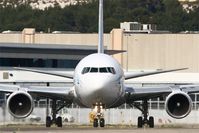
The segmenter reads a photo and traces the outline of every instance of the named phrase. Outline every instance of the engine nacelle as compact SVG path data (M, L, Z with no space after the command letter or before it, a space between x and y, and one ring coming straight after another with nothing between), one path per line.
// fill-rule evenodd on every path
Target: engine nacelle
M170 116L174 118L179 119L186 117L191 111L192 107L192 101L190 97L187 93L180 91L178 92L174 92L168 95L168 97L166 99L165 107L167 112Z
M33 109L33 107L34 103L32 98L31 95L26 92L22 91L17 91L15 92L14 92L8 97L7 104L8 109L11 115L17 118L24 118L28 116L32 113Z

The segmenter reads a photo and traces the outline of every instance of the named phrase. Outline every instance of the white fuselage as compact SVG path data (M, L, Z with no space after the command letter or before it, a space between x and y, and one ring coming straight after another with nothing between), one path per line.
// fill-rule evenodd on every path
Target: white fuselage
M97 54L92 54L86 57L80 61L75 70L74 77L74 84L75 88L76 100L79 104L85 107L91 107L95 104L98 103L104 104L106 108L114 107L115 106L119 104L123 104L121 102L121 98L123 97L124 93L124 74L122 69L120 65L115 59L110 56L109 55L96 53Z

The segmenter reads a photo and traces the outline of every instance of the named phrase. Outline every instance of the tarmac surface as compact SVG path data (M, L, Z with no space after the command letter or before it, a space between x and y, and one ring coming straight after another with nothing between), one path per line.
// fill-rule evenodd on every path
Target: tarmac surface
M35 130L29 131L0 131L0 133L198 133L199 131L199 129L185 129L181 128L171 129L158 129L154 128L156 129L78 129L62 130L42 130L38 131L40 130L33 131Z
M62 128L53 127L51 128L46 128L42 126L35 126L31 125L31 126L26 125L22 125L18 126L14 125L16 126L6 126L0 127L0 133L198 133L199 131L199 127L197 126L187 126L181 127L183 126L171 127L156 127L152 129L150 128L144 127L146 128L139 129L135 127L113 127L97 128L93 128L89 126L83 127L75 127L77 126L71 127L72 126L68 127L66 126Z

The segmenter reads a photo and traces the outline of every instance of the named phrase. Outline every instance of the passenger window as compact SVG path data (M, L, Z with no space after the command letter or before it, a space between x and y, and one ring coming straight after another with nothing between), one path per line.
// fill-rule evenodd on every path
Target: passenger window
M104 68L99 68L99 72L102 73L107 73L108 72L106 67L102 67Z
M82 74L85 74L89 72L90 71L90 67L86 67L82 70Z
M94 73L98 72L98 68L91 68L90 73Z

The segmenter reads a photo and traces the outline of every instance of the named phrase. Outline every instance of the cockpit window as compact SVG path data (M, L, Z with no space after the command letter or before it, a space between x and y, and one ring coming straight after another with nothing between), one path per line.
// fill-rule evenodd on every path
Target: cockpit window
M85 67L84 69L83 67L82 74L91 73L99 73L97 72L102 73L107 73L116 74L116 72L114 68L112 67L102 67L98 68L94 67Z
M94 73L98 72L98 68L91 68L90 73Z
M85 74L89 72L90 71L90 67L86 67L82 70L82 74Z
M107 68L109 73L116 74L115 69L113 67L109 67Z
M106 67L101 67L103 68L99 68L99 72L102 73L107 73L108 71Z

